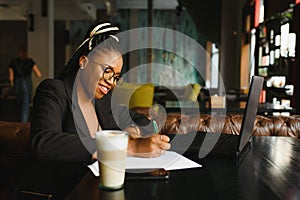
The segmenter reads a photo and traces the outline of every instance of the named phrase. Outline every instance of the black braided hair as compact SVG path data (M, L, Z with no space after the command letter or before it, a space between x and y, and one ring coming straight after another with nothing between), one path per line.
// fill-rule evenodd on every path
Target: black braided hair
M100 44L101 44L100 49L98 50L102 50L113 51L121 53L120 39L115 35L119 33L119 30L116 30L117 27L110 25L110 23L101 23L101 24L97 24L93 25L88 29L87 34L85 38L86 38L82 43L77 49L62 71L58 77L62 79L63 78L67 76L71 76L75 77L78 71L79 67L79 58L84 55L87 56L94 48ZM91 35L92 31L98 26L104 25L102 24L107 24L106 25L99 29L96 30L101 31L105 31L105 32L97 34Z

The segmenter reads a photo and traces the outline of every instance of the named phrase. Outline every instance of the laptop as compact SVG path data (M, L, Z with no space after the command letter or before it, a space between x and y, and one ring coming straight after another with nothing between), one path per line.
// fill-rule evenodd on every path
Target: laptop
M187 151L186 144L191 140L193 140L188 149L188 153L198 153L197 158L203 158L209 156L223 156L238 157L250 148L250 143L255 121L258 107L260 94L262 89L264 78L259 76L252 76L248 94L246 104L244 111L243 118L239 135L228 134L224 133L210 133L193 132L186 134L175 134L177 135L168 134L171 138L171 150L175 151L179 153L183 153ZM172 142L174 138L176 141Z

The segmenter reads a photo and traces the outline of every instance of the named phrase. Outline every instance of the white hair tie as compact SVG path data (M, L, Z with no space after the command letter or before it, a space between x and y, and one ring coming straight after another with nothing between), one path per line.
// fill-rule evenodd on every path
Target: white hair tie
M119 28L117 27L109 27L102 29L104 27L112 25L109 23L98 24L91 32L90 31L89 38L85 39L79 46L76 50L76 51L80 48L88 41L89 41L88 49L91 50L92 48L92 41L95 35L98 35L106 32L115 31L119 31ZM113 35L108 35L113 38L118 42L119 42L119 40L117 36Z
M117 36L113 35L108 35L113 38L118 42L119 42L119 38Z
M90 38L92 38L98 30L102 28L103 27L111 25L110 23L102 23L104 24L100 24L95 27L90 33Z

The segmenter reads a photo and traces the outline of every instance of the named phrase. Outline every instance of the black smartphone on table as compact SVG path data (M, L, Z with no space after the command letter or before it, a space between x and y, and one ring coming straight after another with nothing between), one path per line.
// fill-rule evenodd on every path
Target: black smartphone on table
M125 175L125 179L129 181L134 180L168 180L170 175L170 172L164 169L130 169L132 170L127 170Z

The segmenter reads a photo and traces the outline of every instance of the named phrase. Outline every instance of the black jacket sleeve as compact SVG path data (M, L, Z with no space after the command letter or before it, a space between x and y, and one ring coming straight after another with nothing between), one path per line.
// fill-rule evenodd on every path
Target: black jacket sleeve
M130 125L134 124L135 125L139 126L143 134L144 135L154 133L152 121L148 119L145 115L138 113L133 110L132 110L125 106L120 105L114 100L110 94L108 94L102 98L95 101L96 110L102 129L123 130Z
M31 116L31 141L33 150L39 158L53 160L88 162L91 160L91 155L86 149L77 133L74 123L74 119L73 119L71 99L67 95L64 84L61 80L46 80L41 83L37 89L36 94L34 98Z

